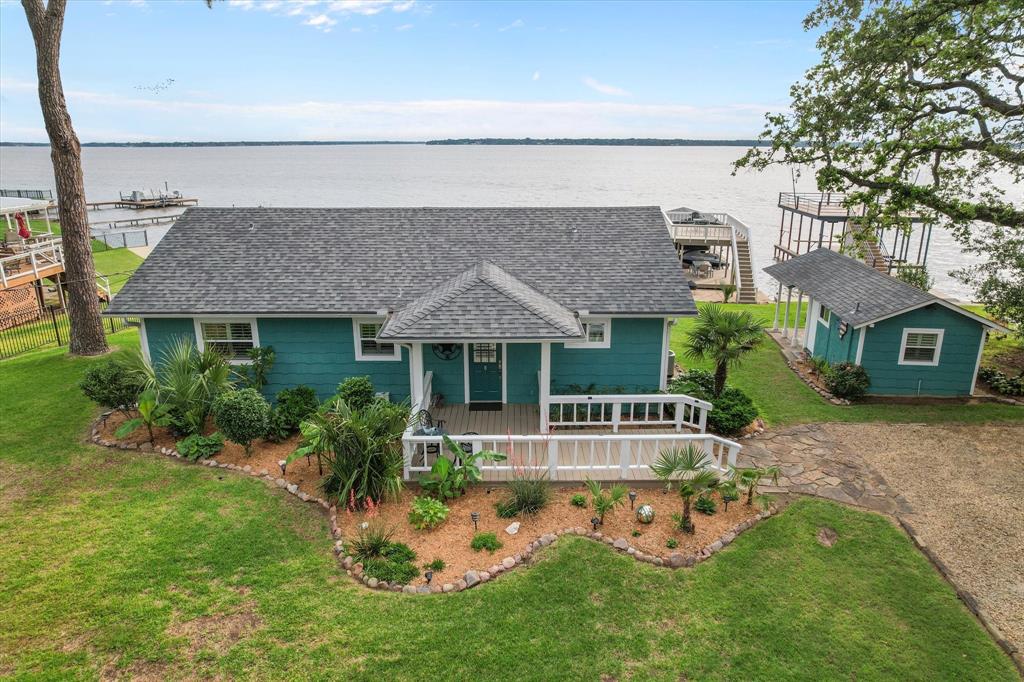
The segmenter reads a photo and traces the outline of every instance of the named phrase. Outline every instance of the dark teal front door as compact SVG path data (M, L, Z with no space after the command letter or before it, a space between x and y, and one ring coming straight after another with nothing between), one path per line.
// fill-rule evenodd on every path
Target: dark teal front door
M502 364L501 345L494 343L478 343L469 345L469 381L470 391L469 402L485 402L489 401L500 402L502 398Z

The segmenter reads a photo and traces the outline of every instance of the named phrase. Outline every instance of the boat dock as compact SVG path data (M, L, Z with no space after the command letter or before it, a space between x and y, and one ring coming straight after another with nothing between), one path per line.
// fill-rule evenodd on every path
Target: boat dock
M670 233L681 261L694 287L702 289L720 289L724 283L736 286L736 301L742 303L755 303L757 292L754 280L750 250L751 236L749 227L731 215L721 212L702 212L684 206L666 212Z
M134 198L122 196L122 199L96 202L87 202L87 209L92 210L100 210L114 208L143 209L196 206L199 204L199 200L195 198L168 196L161 196L149 198Z

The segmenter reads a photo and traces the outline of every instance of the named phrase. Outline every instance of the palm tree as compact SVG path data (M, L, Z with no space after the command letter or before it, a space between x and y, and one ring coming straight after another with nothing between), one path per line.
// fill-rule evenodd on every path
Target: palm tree
M777 483L780 471L778 466L741 468L730 466L731 478L739 487L744 489L747 495L746 506L752 506L754 495L758 486L763 479L767 478L771 479L773 483Z
M688 358L699 360L710 359L715 365L714 397L718 397L724 389L729 366L738 366L744 355L755 349L763 340L763 322L757 319L748 311L730 311L717 304L705 304L700 307L700 314L696 326L689 332L684 352Z
M713 490L719 483L718 477L708 466L711 460L708 454L701 448L693 444L689 444L683 448L673 448L661 451L658 459L651 467L653 472L671 488L674 482L678 484L683 506L680 526L684 532L693 533L695 529L692 521L691 506L693 498Z

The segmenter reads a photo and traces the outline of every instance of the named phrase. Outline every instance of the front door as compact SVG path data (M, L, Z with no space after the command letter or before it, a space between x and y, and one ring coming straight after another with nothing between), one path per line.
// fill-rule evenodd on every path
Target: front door
M502 359L502 345L495 343L477 343L469 345L468 363L469 369L470 402L500 402L502 398L502 371L501 367Z

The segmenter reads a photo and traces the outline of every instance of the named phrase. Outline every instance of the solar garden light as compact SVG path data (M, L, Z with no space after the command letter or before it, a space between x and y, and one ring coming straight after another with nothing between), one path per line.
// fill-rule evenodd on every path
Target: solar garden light
M429 585L431 582L433 575L433 571L431 570L426 570L424 576L425 574L426 583Z
M278 464L281 470L282 474L282 476L286 476L286 471L287 461L285 460L279 460Z
M628 494L629 500L630 500L631 510L633 510L635 502L638 496L638 494L635 490L631 490Z
M475 512L471 512L471 518L474 525L474 531L478 531L478 523L480 516L479 512L473 511Z
M597 528L600 523L600 518L595 516L591 519L591 523L594 531L596 532Z

